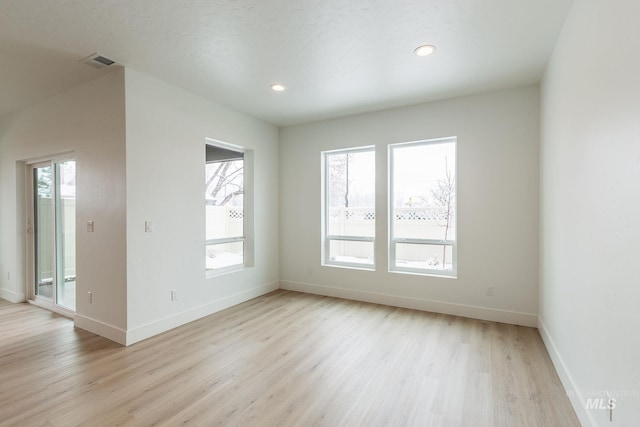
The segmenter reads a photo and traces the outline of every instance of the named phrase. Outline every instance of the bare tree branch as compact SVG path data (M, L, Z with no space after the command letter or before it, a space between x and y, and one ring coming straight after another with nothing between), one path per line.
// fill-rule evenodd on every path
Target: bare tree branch
M214 205L224 205L230 202L235 196L243 194L243 167L241 161L223 161L219 163L214 173L207 179L205 192L214 200L207 200L207 204ZM218 195L222 192L224 196L221 201ZM233 166L236 169L230 170Z
M438 180L438 187L436 190L432 190L432 196L436 204L444 208L445 224L444 240L448 239L449 230L452 225L453 218L455 213L455 180L452 173L448 167L445 159L445 180ZM443 268L445 267L446 257L446 244L443 247Z

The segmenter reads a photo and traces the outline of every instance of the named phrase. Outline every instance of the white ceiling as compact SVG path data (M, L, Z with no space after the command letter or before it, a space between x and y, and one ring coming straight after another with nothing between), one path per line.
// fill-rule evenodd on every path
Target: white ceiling
M0 115L31 104L103 74L77 61L96 51L131 68L156 77L243 112L280 126L538 82L550 55L572 0L0 0ZM420 44L436 44L437 50L433 56L419 59L411 51ZM268 84L279 81L289 88L283 94L272 93Z

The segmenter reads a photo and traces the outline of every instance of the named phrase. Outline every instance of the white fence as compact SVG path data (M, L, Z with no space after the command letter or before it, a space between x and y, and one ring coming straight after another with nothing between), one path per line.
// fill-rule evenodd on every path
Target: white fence
M38 219L37 217L39 248L41 251L41 256L37 257L37 267L40 273L41 280L46 282L53 278L53 271L54 227L52 203L52 199L43 197L39 199ZM76 272L76 262L75 258L76 240L75 213L76 199L63 198L62 207L63 217L59 219L63 228L61 230L63 238L62 242L62 246L64 257L64 276L66 280L71 280L75 278Z
M206 205L206 240L234 236L241 236L243 233L243 208L240 206L226 206Z
M446 221L446 212L443 208L425 207L403 207L394 209L395 221L395 237L418 238L440 240L445 239ZM346 208L342 207L329 209L328 228L328 234L337 235L374 237L375 233L375 221L376 217L374 208ZM212 239L233 236L240 236L243 232L243 207L206 205L206 239ZM442 259L442 248L437 246L398 244L396 258L408 262L418 262L427 263L437 258ZM371 245L347 241L334 241L332 245L332 252L342 257L365 259L373 256ZM242 242L226 244L217 245L209 248L208 256L212 258L226 254L242 254ZM455 224L449 224L447 239L454 239ZM451 260L450 249L447 249L447 263Z
M212 239L243 235L243 223L244 219L243 208L240 206L224 206L206 205L206 240ZM207 247L207 268L218 268L219 259L230 258L229 263L237 263L237 257L242 255L243 251L243 242L226 243ZM218 257L218 261L213 260Z
M443 240L445 236L447 214L444 208L434 207L403 207L394 209L396 237ZM340 208L329 208L328 229L328 234L335 235L373 237L375 233L375 210L371 208ZM437 256L442 257L442 249L436 246L431 247L423 245L403 244L397 246L396 258L410 262L425 262ZM367 258L372 256L370 245L364 245L360 242L339 241L333 243L332 251L344 257ZM446 238L451 240L455 238L455 224L450 222Z

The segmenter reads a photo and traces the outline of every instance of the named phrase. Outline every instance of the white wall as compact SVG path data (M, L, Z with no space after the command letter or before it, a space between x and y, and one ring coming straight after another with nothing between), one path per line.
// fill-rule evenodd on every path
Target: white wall
M541 203L541 261L540 330L576 410L584 425L638 426L640 420L640 203L640 32L638 26L640 3L635 0L622 0L614 3L594 0L583 0L574 4L545 75L542 86ZM585 410L588 399L603 398L606 390L617 400L612 424L607 409Z
M535 326L537 321L538 255L539 107L538 86L521 88L289 127L281 130L280 156L281 174L281 235L280 262L281 286L285 288L468 316ZM392 273L388 273L386 248L387 234L387 144L448 136L458 136L458 279L452 279ZM321 191L320 172L321 150L376 145L377 181L377 268L375 272L321 266ZM495 287L495 297L485 296L488 286Z
M128 320L127 342L131 343L234 304L279 288L278 183L278 128L272 126L135 71L126 69L127 234ZM208 279L205 275L205 214L204 193L205 141L207 137L248 148L254 152L255 266L241 271ZM145 220L153 221L153 233L144 233ZM178 301L170 301L170 290L178 290Z
M80 296L91 290L94 295L93 304L88 304L87 299L81 297L77 301L77 324L95 331L115 331L114 339L121 338L126 327L126 258L125 235L125 155L124 72L120 68L104 76L2 119L0 126L0 232L2 237L0 245L0 297L16 302L25 300L26 263L25 184L25 161L73 151L77 161L77 289ZM89 220L95 221L95 233L87 233L85 224Z
M0 237L0 297L16 302L25 300L26 253L25 216L25 161L71 151L77 159L77 302L76 325L124 344L130 344L216 311L278 288L279 284L278 175L278 128L269 125L132 70L118 69L100 78L0 120ZM242 271L206 279L205 274L205 219L204 188L205 140L208 136L253 150L255 188L253 236L255 247L255 265ZM144 220L153 220L153 233L144 233ZM86 232L87 220L95 221L95 233ZM170 302L170 290L178 291L178 301ZM93 292L93 302L89 304L85 294Z

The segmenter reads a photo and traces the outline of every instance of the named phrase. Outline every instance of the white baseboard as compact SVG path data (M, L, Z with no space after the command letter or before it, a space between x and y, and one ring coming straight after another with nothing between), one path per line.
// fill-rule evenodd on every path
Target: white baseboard
M537 315L475 306L465 305L427 299L413 298L377 293L341 288L290 281L281 281L279 286L283 289L353 300L361 301L419 310L453 315L477 319L531 327L537 327Z
M4 288L0 288L0 298L4 299L13 303L18 303L25 302L26 300L26 294L23 292L17 292Z
M126 331L126 346L130 345L185 324L238 304L279 289L279 281L269 283L241 292L226 297L164 318Z
M74 323L75 327L82 329L111 340L122 345L126 345L126 331L122 329L95 319L77 314L74 317Z
M571 374L557 348L544 323L542 318L538 318L538 329L543 341L565 390L575 412L580 422L584 426L591 426L596 427L597 424L587 409L586 401L576 386Z

